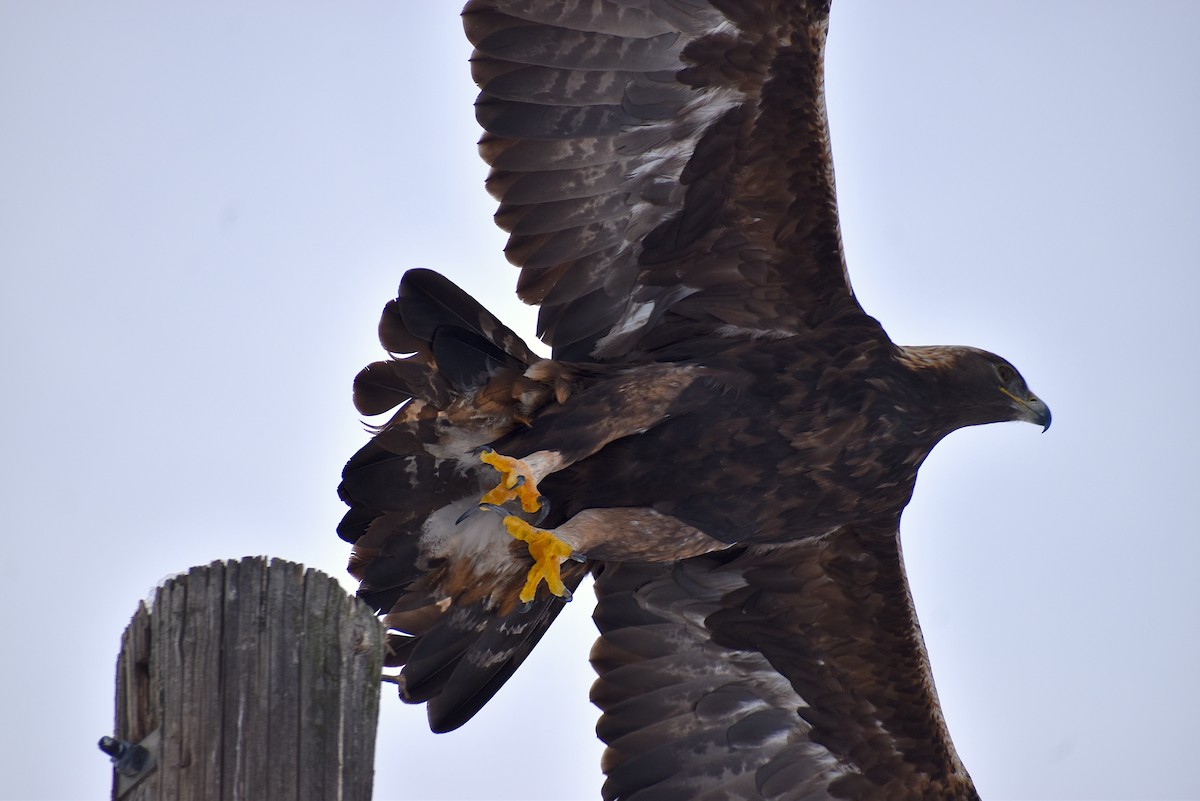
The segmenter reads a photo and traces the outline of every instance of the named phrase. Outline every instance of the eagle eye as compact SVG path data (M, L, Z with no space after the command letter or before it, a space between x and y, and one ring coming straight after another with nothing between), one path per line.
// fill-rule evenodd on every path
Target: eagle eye
M1006 365L998 365L996 369L999 377L1005 384L1011 381L1015 378L1015 374L1014 370Z

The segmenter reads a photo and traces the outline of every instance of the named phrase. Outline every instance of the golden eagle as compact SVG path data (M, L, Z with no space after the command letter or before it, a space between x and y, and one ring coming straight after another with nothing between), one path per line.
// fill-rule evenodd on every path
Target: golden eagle
M855 300L846 272L838 223L822 78L828 2L770 0L471 0L464 11L485 157L522 299L540 305L539 336L554 352L544 360L471 297L433 271L410 271L382 315L379 339L392 358L367 366L355 380L355 406L370 416L400 407L346 466L339 492L350 508L338 531L353 546L350 569L390 629L388 663L399 667L402 698L427 703L431 728L442 732L465 724L520 666L586 573L595 575L599 639L592 650L608 798L974 798L975 792L946 732L903 568L898 525L923 461L941 438L960 427L1018 419L1049 427L1050 411L1005 359L971 347L897 346Z

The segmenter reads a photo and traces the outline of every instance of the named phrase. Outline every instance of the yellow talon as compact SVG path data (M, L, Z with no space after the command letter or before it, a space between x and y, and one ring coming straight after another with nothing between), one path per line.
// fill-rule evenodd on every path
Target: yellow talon
M519 499L523 510L527 513L537 512L541 507L539 492L533 475L529 467L522 460L502 455L491 449L481 454L480 458L482 462L491 466L502 474L502 479L496 487L488 491L480 500L480 504L490 504L501 505L510 500Z
M505 527L511 536L528 544L528 549L535 562L532 568L528 571L526 582L519 596L521 603L529 603L535 598L537 587L544 579L550 592L556 596L569 599L570 594L561 579L560 566L573 552L571 547L548 531L539 529L522 519L510 514L503 521Z

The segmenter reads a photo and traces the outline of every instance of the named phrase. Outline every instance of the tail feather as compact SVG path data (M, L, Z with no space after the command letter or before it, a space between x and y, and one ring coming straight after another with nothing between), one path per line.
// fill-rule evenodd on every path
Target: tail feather
M379 613L397 612L409 607L429 604L430 600L422 594L413 591L413 586L424 574L429 566L421 566L418 531L422 520L405 519L406 515L388 513L375 518L364 534L354 545L348 570L360 583L359 596Z
M555 363L539 359L515 334L458 287L432 271L414 270L404 275L397 298L385 306L379 327L380 341L394 358L369 365L355 378L354 401L361 413L375 415L397 408L391 418L346 465L338 494L350 507L337 532L353 545L349 571L360 581L359 595L381 614L389 630L386 664L401 667L401 697L408 702L427 702L431 729L444 732L462 725L490 699L529 654L563 606L561 598L539 595L528 611L521 611L518 596L531 560L523 546L507 535L492 516L480 516L456 526L460 513L475 504L496 474L479 462L474 452L524 424L541 406L569 395L569 374ZM564 582L573 590L587 572L586 565L564 564Z
M406 354L413 354L421 350L427 342L412 333L404 323L399 300L394 299L387 302L383 310L378 328L379 341L387 352L395 355Z
M478 333L468 330L452 328L440 330L435 334L432 344L434 356L440 372L450 382L465 391L477 389L488 383L489 378L505 368L522 373L528 365L505 351Z
M401 692L406 701L427 703L431 729L437 732L449 731L460 727L485 705L514 673L533 649L564 607L560 599L537 601L527 612L517 612L498 618L479 605L462 609L454 617L442 620L436 630L441 636L436 638L426 635L414 648L405 669ZM567 583L573 589L577 587L586 571L577 569Z
M426 453L396 453L383 449L373 440L351 459L344 472L340 492L343 501L351 505L351 514L369 509L381 514L387 512L414 517L422 516L422 507L440 508L465 496L478 486L478 479L464 470L457 462L437 458Z
M447 620L444 616L416 641L403 671L403 692L406 700L417 703L427 702L443 692L454 670L470 646L479 636L488 621L486 614L478 614L479 610L466 609L458 612Z
M399 307L399 314L405 328L412 336L424 342L432 342L437 331L448 328L474 332L493 343L525 364L530 364L539 359L518 336L459 287L438 273L430 270L409 270L403 278L396 302Z
M438 408L448 405L453 397L451 385L434 369L416 360L393 360L371 363L355 377L353 389L353 403L362 414L371 415L381 414L412 399L419 399Z
M345 514L336 529L338 534L341 539L352 544L358 541L363 535L371 523L380 515L378 511L361 507L355 507ZM353 568L353 557L352 555L351 566ZM351 569L350 573L354 574L353 569Z

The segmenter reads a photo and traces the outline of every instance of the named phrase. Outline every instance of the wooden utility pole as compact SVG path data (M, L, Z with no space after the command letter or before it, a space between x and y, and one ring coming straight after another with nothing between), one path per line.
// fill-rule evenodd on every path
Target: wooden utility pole
M100 743L116 763L112 798L122 801L311 800L365 801L371 796L384 634L375 614L326 575L285 561L249 558L194 568L160 586L150 607L141 603L124 635L117 667L116 734Z

